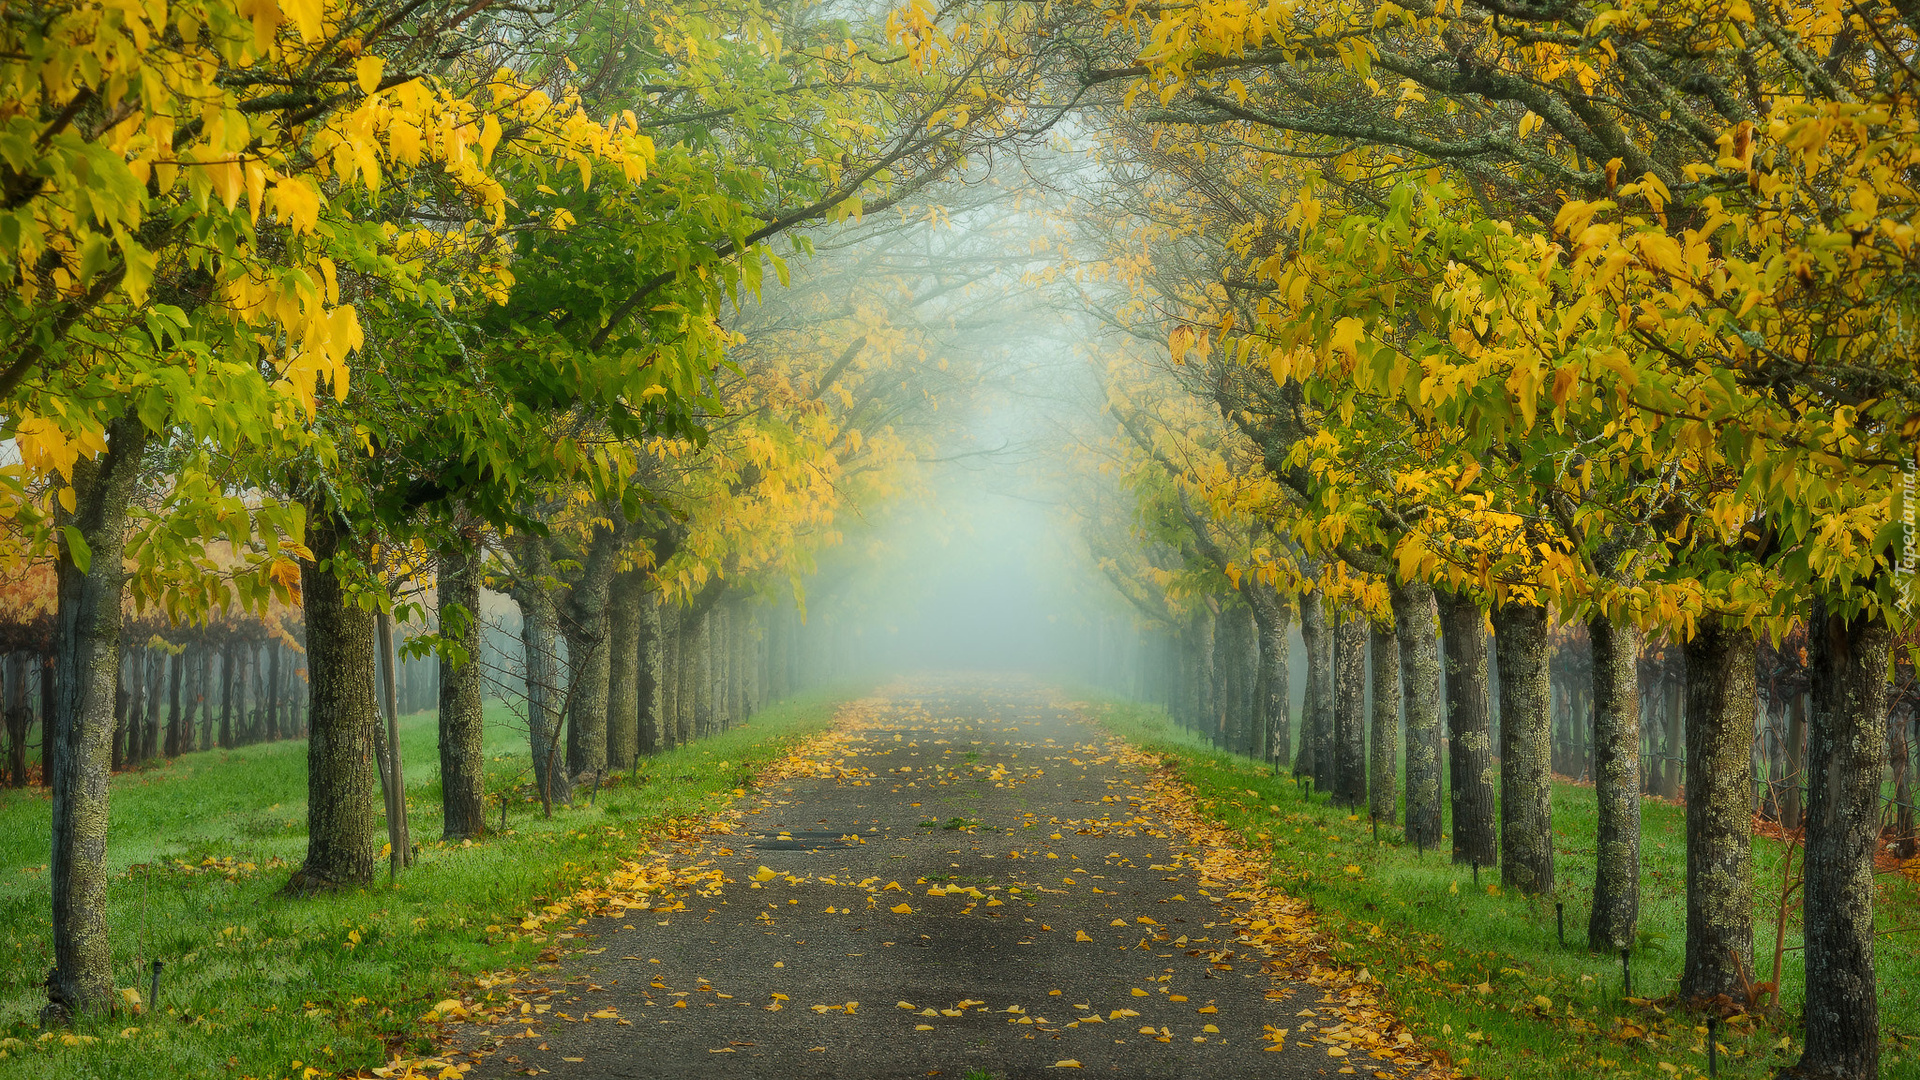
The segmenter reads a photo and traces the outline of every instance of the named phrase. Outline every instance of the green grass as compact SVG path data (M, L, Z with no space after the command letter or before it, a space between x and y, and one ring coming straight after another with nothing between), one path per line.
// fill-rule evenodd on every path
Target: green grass
M379 1064L393 1047L427 1051L412 1022L468 973L533 964L546 944L544 934L512 940L487 930L573 888L645 845L649 832L670 819L711 812L732 801L737 788L799 741L826 728L842 695L820 693L774 705L732 732L644 761L636 776L608 783L588 808L584 795L546 821L524 790L508 806L508 832L471 845L441 843L436 727L432 713L401 720L410 827L421 856L397 882L319 898L289 899L277 895L305 850L305 743L287 742L194 754L113 780L108 911L116 984L145 996L151 960L164 961L160 1009L84 1020L70 1031L44 1032L35 1025L51 956L46 874L49 804L43 792L0 792L0 1076L25 1078L288 1077L297 1060L331 1073ZM525 782L529 757L523 735L506 709L489 701L486 745L491 826L498 823L497 791Z
M1584 946L1592 883L1596 805L1592 788L1555 783L1556 893L1532 899L1498 889L1498 870L1484 867L1476 890L1470 867L1452 865L1447 850L1419 855L1397 828L1382 827L1376 844L1366 815L1352 816L1246 758L1219 752L1169 721L1161 708L1107 701L1094 707L1109 729L1146 750L1168 753L1198 793L1201 811L1240 831L1251 847L1273 850L1274 885L1310 901L1323 929L1336 938L1335 958L1379 978L1398 1013L1429 1046L1446 1053L1465 1074L1502 1078L1664 1077L1706 1075L1705 1016L1672 1008L1684 954L1685 809L1656 799L1643 802L1641 936L1630 958L1636 1002L1625 1000L1619 956L1592 954ZM1885 1079L1920 1076L1920 943L1910 934L1882 935L1876 953ZM1720 1026L1720 1077L1756 1079L1799 1058L1803 975L1798 952L1788 952L1779 1013ZM1770 979L1783 845L1755 838L1757 980ZM1882 875L1878 918L1883 932L1920 922L1920 888L1899 875ZM1787 929L1787 947L1800 945L1797 894ZM1564 903L1567 945L1557 943L1554 902Z

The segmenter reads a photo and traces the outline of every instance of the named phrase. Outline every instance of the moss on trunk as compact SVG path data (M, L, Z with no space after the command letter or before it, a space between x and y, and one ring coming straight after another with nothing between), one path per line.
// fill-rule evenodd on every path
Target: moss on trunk
M1341 618L1335 630L1335 679L1333 801L1336 806L1358 809L1366 804L1367 773L1366 764L1366 720L1365 711L1367 623L1359 613L1347 613Z
M1503 882L1527 894L1552 893L1555 875L1552 826L1550 685L1546 609L1541 606L1511 602L1498 606L1493 613L1499 679L1501 800L1500 862Z
M344 525L322 505L309 510L308 544L316 559L302 564L302 588L307 636L309 691L308 795L308 844L306 857L287 887L292 894L371 882L378 853L374 824L375 751L374 725L379 721L375 695L376 647L375 615L349 597L340 576L364 557Z
M1804 905L1806 1047L1791 1073L1801 1077L1870 1078L1878 1075L1880 1033L1874 961L1874 851L1880 835L1879 793L1886 762L1887 666L1892 634L1884 618L1839 615L1817 599L1809 623L1810 716L1807 758L1808 771Z
M437 660L440 667L438 717L444 839L455 840L481 836L485 828L482 692L480 593L477 552L470 540L442 551L439 564L437 606L440 631L458 649L459 657L444 654Z
M1754 734L1756 689L1755 644L1752 634L1709 614L1699 621L1694 637L1684 645L1687 673L1685 712L1686 767L1687 909L1685 956L1679 991L1684 998L1703 999L1724 995L1743 999L1752 981L1753 919L1753 879L1750 810L1754 778L1751 748Z
M1593 902L1589 923L1589 947L1598 951L1613 951L1630 947L1636 939L1639 902L1640 789L1639 772L1639 700L1637 670L1640 633L1629 624L1617 624L1605 616L1595 616L1588 624L1592 653L1593 768L1597 807L1596 872Z
M1424 582L1390 583L1405 700L1406 749L1407 837L1424 848L1438 847L1442 831L1442 794L1440 758L1440 669L1438 633L1433 592Z

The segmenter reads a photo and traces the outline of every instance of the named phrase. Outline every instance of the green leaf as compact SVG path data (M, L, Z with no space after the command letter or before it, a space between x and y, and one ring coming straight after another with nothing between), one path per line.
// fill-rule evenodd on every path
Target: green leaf
M90 573L91 550L78 528L73 526L63 526L62 530L67 543L67 553L69 557L82 574Z

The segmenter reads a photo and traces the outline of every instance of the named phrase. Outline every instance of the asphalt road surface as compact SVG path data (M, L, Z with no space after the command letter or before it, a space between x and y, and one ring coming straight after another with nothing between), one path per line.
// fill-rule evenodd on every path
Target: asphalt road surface
M466 1029L470 1049L493 1048L468 1075L476 1080L539 1073L570 1080L666 1077L873 1078L1070 1076L1073 1070L1143 1078L1303 1077L1338 1074L1346 1064L1307 1040L1273 1038L1274 1029L1296 1030L1321 993L1265 974L1261 955L1235 951L1227 888L1202 880L1176 826L1138 808L1145 773L1116 754L1119 744L1024 682L923 681L867 704L813 770L773 784L746 801L745 832L668 850L689 865L707 859L723 880L653 901L656 909L586 922L571 943L580 949L551 976L536 1025Z

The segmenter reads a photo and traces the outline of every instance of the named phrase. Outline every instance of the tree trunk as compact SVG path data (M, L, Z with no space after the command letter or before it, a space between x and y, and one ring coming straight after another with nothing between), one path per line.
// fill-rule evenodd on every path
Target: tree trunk
M711 671L710 675L712 700L711 734L716 734L731 728L732 722L730 691L731 678L730 661L731 624L732 615L729 604L714 604L707 613Z
M1724 995L1738 999L1751 984L1753 940L1753 879L1749 801L1754 779L1752 752L1756 695L1755 644L1752 634L1708 613L1699 620L1694 637L1684 645L1686 669L1685 732L1686 746L1687 927L1680 997L1698 1000Z
M232 749L234 745L232 718L235 693L235 676L237 644L230 637L225 643L221 653L221 694L218 745L223 749Z
M608 697L611 667L609 643L608 603L623 539L618 531L603 525L595 527L580 576L567 591L565 629L572 679L568 700L568 768L576 784L589 782L607 769Z
M271 740L280 738L283 733L281 711L282 702L281 655L283 650L277 641L270 641L267 646L268 656L265 713L265 737Z
M648 755L659 754L667 745L664 727L666 681L665 658L666 635L662 620L662 606L659 591L649 588L642 593L640 623L638 633L640 707L639 753Z
M696 739L697 685L696 678L699 620L690 608L683 606L678 609L677 629L676 714L675 720L676 746L687 746Z
M1782 795L1780 824L1787 830L1800 829L1804 823L1802 813L1807 780L1805 756L1808 706L1807 697L1804 693L1795 695L1789 700L1785 753L1785 773Z
M1333 786L1333 805L1354 809L1365 806L1367 776L1365 694L1367 677L1366 654L1368 631L1365 617L1356 611L1341 615L1335 629L1335 720Z
M1313 776L1316 786L1323 786L1331 771L1331 753L1323 762L1320 755L1323 729L1330 728L1332 722L1333 698L1331 662L1331 635L1327 626L1323 591L1317 587L1301 597L1301 629L1306 657L1306 687L1300 742L1293 769L1296 775Z
M144 697L144 718L141 724L141 761L150 761L160 755L161 697L169 655L164 649L150 647L145 650L146 658Z
M1879 794L1886 754L1884 727L1888 701L1887 664L1892 635L1885 618L1839 615L1816 597L1809 623L1809 674L1811 686L1803 905L1805 981L1805 1051L1790 1073L1799 1077L1867 1080L1878 1076L1880 1034L1874 963L1874 856L1880 832Z
M1500 675L1501 870L1503 882L1527 894L1548 894L1554 890L1554 855L1552 823L1550 683L1546 608L1536 605L1508 601L1494 610L1496 656Z
M1398 819L1398 798L1396 772L1400 750L1401 690L1401 666L1397 639L1390 621L1370 622L1371 688L1371 740L1369 763L1369 812L1375 822L1391 825Z
M1903 860L1912 858L1916 850L1916 832L1914 794L1912 782L1912 752L1909 734L1914 715L1910 706L1904 713L1896 712L1890 719L1890 752L1894 755L1895 821L1895 855Z
M168 758L176 757L185 752L185 742L182 705L183 687L187 670L185 649L170 655L168 718L164 752Z
M1684 760L1689 755L1684 748L1693 745L1690 739L1683 742L1684 691L1688 675L1693 670L1690 665L1683 668L1669 662L1666 682L1665 725L1663 755L1665 759L1660 794L1665 799L1678 800L1680 793ZM1747 749L1749 761L1747 772L1751 779L1753 694L1748 696L1746 731L1750 734ZM1754 788L1750 778L1749 789Z
M1259 675L1256 681L1258 689L1255 706L1256 742L1261 759L1277 767L1284 762L1291 747L1291 728L1289 686L1289 625L1291 613L1287 600L1272 586L1249 578L1245 591L1254 614L1258 644Z
M1219 702L1216 656L1218 629L1216 617L1210 606L1203 604L1194 619L1196 700L1195 727L1199 733L1217 745L1219 726Z
M1442 623L1445 663L1448 734L1448 763L1454 863L1492 867L1498 860L1491 750L1485 617L1470 595L1446 592L1437 596Z
M1181 725L1191 730L1199 729L1204 708L1204 697L1199 678L1201 667L1199 660L1199 632L1196 620L1190 620L1187 626L1178 633L1179 689L1179 706L1175 712L1175 717Z
M1592 655L1593 771L1597 808L1596 879L1589 925L1589 947L1597 951L1615 951L1632 946L1636 940L1639 893L1640 807L1639 762L1639 703L1637 666L1640 632L1629 624L1616 624L1604 615L1596 615L1588 624Z
M684 745L687 740L682 731L683 714L681 689L685 681L683 608L662 598L659 602L662 624L662 737L661 748L665 750Z
M398 729L398 660L391 613L382 611L376 615L377 642L382 680L379 690L385 718L387 775L390 779L392 800L389 812L389 831L392 844L391 867L394 872L414 863L405 795L405 782L403 760Z
M332 561L348 554L351 538L342 534L342 524L321 506L309 510L308 542L315 561L302 563L302 586L308 654L309 688L308 805L309 839L305 861L286 887L291 894L372 882L378 850L374 830L374 726L378 721L374 694L375 622L373 614L349 597Z
M129 413L108 426L108 451L98 459L81 458L71 466L74 512L56 511L56 589L57 698L43 741L52 747L50 884L54 967L45 980L50 1020L108 1008L114 987L106 918L109 773L122 622L123 560L130 501L149 434L143 424ZM83 570L65 530L77 532L90 554Z
M136 716L139 702L137 697L141 682L139 668L139 649L125 649L118 671L119 684L116 693L116 717L112 755L112 767L116 772L135 763L137 748Z
M1406 748L1405 778L1407 795L1406 835L1424 849L1438 847L1442 836L1442 792L1440 758L1440 666L1434 596L1430 586L1420 582L1394 582L1390 584L1405 701Z
M545 539L529 536L521 538L517 555L522 578L512 594L522 613L521 631L527 699L527 720L535 784L545 810L550 816L553 803L571 803L572 787L559 744L561 712L566 697L556 653L559 615L544 581L552 575Z
M693 717L693 733L696 738L708 738L713 732L712 615L710 607L699 611L692 616L692 632L691 636L693 689L692 693Z
M609 678L606 744L607 766L614 770L628 769L634 764L639 748L640 672L638 639L645 584L644 576L640 570L627 570L618 575L612 584L608 606L608 626Z
M50 788L53 780L53 760L56 744L56 718L61 687L59 681L61 668L55 655L48 655L41 658L40 676L41 770L41 786Z
M1211 696L1215 706L1211 710L1208 736L1215 749L1232 751L1233 720L1236 704L1234 698L1235 680L1233 666L1235 635L1232 609L1223 603L1214 616L1213 650L1211 655L1212 685Z
M21 788L27 786L27 760L26 747L32 715L27 703L25 680L27 668L27 655L21 652L13 652L7 659L5 675L5 697L0 702L3 706L8 740L10 787Z
M481 664L480 557L474 536L464 535L440 553L436 603L439 631L452 649L439 657L438 736L442 786L443 838L450 841L483 836L486 827L483 692L484 673Z
M193 710L196 714L199 726L198 749L209 750L214 748L213 731L213 705L212 700L213 674L216 652L210 645L203 643L200 652L199 673Z

